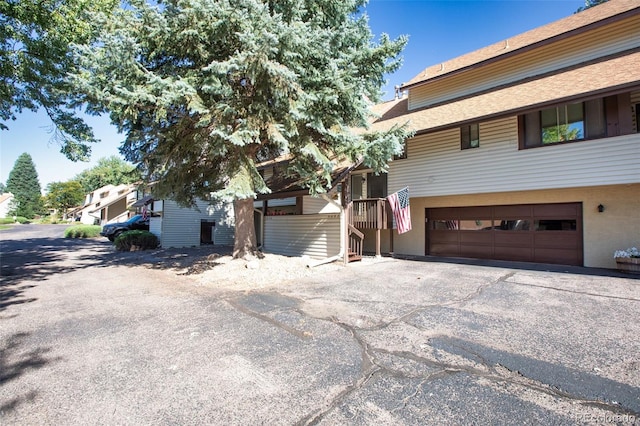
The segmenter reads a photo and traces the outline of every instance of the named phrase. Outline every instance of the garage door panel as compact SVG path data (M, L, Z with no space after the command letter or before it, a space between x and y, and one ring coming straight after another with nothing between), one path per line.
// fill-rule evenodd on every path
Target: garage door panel
M491 246L493 243L493 232L475 231L460 231L459 234L461 243L464 244L470 243L471 244L481 244Z
M530 261L533 257L533 249L530 247L505 247L496 246L494 249L494 253L495 259L501 260L516 261Z
M511 206L494 206L493 211L494 216L499 217L509 218L530 217L532 214L532 206L528 205L515 205Z
M578 238L577 237L576 232L534 232L534 246L537 248L551 248L570 249L574 250L579 248Z
M429 240L433 243L458 243L458 232L440 231L433 231Z
M533 236L531 232L508 232L502 231L500 232L495 232L495 237L494 241L496 246L521 247L531 247L533 244Z
M492 212L491 213L492 207L488 206L484 207L475 207L459 209L454 213L458 216L457 219L466 220L472 220L485 218L491 218Z
M534 261L542 263L567 264L576 264L579 260L578 255L575 250L551 249L552 248L544 249L537 249L537 247L534 251Z
M457 244L435 243L431 245L431 254L439 256L460 256L459 249L459 245Z
M493 252L490 246L489 247L485 246L475 245L460 245L460 252L459 256L464 257L469 257L485 259L489 259L493 257Z
M501 206L457 207L426 209L426 215L429 220L427 228L427 254L446 256L459 256L477 258L578 265L583 264L582 203L559 203L557 204L534 204Z
M578 205L574 204L551 204L547 205L533 205L533 215L537 217L558 218L567 218L576 217L579 213L578 209Z

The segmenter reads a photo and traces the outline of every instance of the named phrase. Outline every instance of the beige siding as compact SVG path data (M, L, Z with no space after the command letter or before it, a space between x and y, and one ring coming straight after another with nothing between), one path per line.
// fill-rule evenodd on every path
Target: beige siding
M546 189L634 183L640 182L640 133L631 135L522 150L518 150L516 117L480 124L480 148L460 150L459 129L454 129L417 137L408 141L408 159L391 162L389 174L389 193L409 185L411 197Z
M149 231L152 233L157 236L160 241L161 241L162 231L162 217L152 217L150 218Z
M214 232L214 237L213 239L214 245L222 245L233 246L235 234L233 205L226 203L215 203L207 207L207 211L208 215L206 219L211 220L215 220L216 224Z
M324 258L337 255L340 249L340 214L332 215L319 214L315 215L277 216L265 217L265 228L264 251L289 256L308 256L314 258Z
M632 184L547 190L541 191L525 191L455 196L427 197L412 197L410 203L413 230L399 236L394 230L393 240L394 252L399 255L414 255L421 256L425 254L425 208L496 205L574 202L581 202L583 206L583 226L584 266L591 267L616 268L613 251L639 245L640 235L640 184ZM388 233L383 233L383 245L388 244ZM601 213L596 209L600 203L606 209Z
M233 214L231 208L218 205L211 208L208 202L201 200L197 203L198 211L194 208L183 208L179 206L173 201L165 199L163 207L161 242L162 247L187 247L200 245L200 241L201 219L216 220L216 228L214 236L214 244L219 245L229 245L233 244Z
M305 196L303 199L303 215L311 214L326 213L324 214L333 213L339 213L340 211L339 207L332 203L327 202L326 200L320 197ZM335 201L339 203L341 201L337 200Z
M554 44L535 49L516 57L512 57L507 61L501 61L445 78L433 85L427 84L411 89L409 95L409 110L415 109L489 89L501 85L513 83L528 78L536 76L640 46L640 14L620 22L599 28L588 33L558 41ZM447 71L445 62L443 72Z

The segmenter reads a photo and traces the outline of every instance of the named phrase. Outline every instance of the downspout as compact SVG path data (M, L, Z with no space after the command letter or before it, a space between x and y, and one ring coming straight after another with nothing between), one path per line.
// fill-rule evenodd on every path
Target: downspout
M346 233L345 216L345 212L344 207L340 204L336 202L325 194L321 194L321 197L326 201L338 207L340 211L340 246L339 253L333 256L313 262L308 263L307 267L311 268L339 260L344 259L345 248L346 244Z
M264 212L260 209L254 208L254 212L256 212L260 214L260 244L256 245L258 249L262 249L262 248L264 244Z

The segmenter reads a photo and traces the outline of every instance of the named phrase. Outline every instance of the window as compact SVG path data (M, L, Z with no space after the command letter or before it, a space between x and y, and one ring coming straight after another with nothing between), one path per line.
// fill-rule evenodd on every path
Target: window
M543 145L561 142L576 140L584 138L584 104L571 104L544 110L541 111L541 120L542 142Z
M403 144L403 151L402 153L398 155L394 155L393 159L396 160L402 159L406 159L407 157L407 140L405 140Z
M387 195L387 173L381 173L377 174L369 172L367 173L356 173L351 176L351 199L354 200L366 198L385 198Z
M479 138L479 126L478 122L473 124L467 125L460 127L461 143L461 150L475 148L479 147L480 143Z
M616 136L633 132L629 93L604 97L575 103L560 105L525 114L519 117L519 129L520 149L593 139Z

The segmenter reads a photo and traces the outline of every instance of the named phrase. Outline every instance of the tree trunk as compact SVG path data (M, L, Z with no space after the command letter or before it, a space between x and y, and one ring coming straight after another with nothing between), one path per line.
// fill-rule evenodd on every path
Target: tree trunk
M233 256L234 259L242 258L244 259L252 257L258 254L257 248L254 221L254 201L251 197L247 199L238 199L234 201L235 232Z

